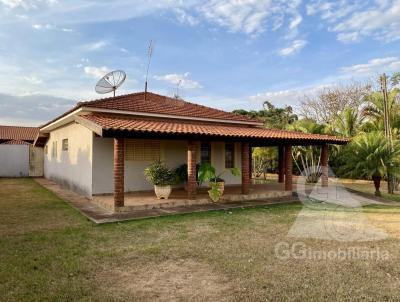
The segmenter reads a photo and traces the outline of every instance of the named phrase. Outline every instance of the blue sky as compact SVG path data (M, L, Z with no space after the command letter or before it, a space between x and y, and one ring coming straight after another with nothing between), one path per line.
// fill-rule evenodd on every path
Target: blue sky
M352 80L367 80L384 71L390 73L400 70L400 1L380 0L373 1L227 0L150 1L118 0L114 1L0 0L0 124L37 125L63 112L80 100L102 97L93 92L97 80L108 71L121 68L127 72L127 80L118 93L129 93L143 90L147 48L150 38L155 44L149 79L149 90L171 96L179 81L181 95L188 100L228 110L261 108L262 101L269 99L278 106L291 105L296 107L300 98L307 93L313 93L322 87Z

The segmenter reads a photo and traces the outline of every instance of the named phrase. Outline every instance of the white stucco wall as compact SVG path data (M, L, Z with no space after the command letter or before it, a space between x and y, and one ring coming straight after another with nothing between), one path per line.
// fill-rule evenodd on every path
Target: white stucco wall
M211 142L211 164L216 168L217 174L222 173L225 169L225 142ZM221 178L225 180L225 184L228 185L237 184L241 184L241 176L233 176L230 171L227 171L222 174ZM235 163L235 167L241 169L241 147L240 143L235 143L235 153L234 157Z
M29 145L9 145L3 144L5 145L0 145L0 177L24 177L29 176Z
M93 142L93 194L104 194L113 192L113 139L109 138L94 137ZM144 179L143 170L152 162L144 161L125 161L125 192L133 191L150 190L154 187ZM161 160L165 161L170 168L175 168L187 162L187 141L178 140L174 141L160 140L160 156ZM216 167L218 173L225 169L225 142L212 142L211 155L212 164ZM241 177L234 177L228 172L221 177L225 179L227 185L232 184L241 184ZM240 142L235 145L235 166L241 169L240 152ZM197 145L197 162L200 162L200 144Z
M49 179L53 180L63 186L88 197L92 196L92 158L93 132L85 127L75 123L72 123L63 127L54 130L50 132L50 136L47 143L47 154L44 155L44 176ZM52 159L52 147L54 141L57 141L57 157ZM62 139L68 139L68 151L62 151Z

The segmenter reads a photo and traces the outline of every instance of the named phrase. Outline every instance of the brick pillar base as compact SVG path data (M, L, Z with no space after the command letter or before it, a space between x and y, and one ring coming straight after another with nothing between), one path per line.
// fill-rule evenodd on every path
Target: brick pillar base
M124 206L124 150L124 138L114 138L114 207L120 207Z
M324 187L328 187L328 146L327 144L323 144L321 147L321 165L322 169L321 182L321 186Z
M188 171L188 175L187 188L188 198L194 198L196 194L197 189L196 174L196 142L194 141L188 141L187 160Z
M279 183L283 183L284 182L285 170L285 161L284 146L279 146L278 149L278 181Z
M285 148L285 190L288 191L292 191L292 170L293 166L292 159L292 146L290 145L286 145Z
M249 156L250 150L249 143L247 142L242 142L241 147L241 163L242 167L241 171L242 175L242 194L247 194L249 193L250 181L250 160Z

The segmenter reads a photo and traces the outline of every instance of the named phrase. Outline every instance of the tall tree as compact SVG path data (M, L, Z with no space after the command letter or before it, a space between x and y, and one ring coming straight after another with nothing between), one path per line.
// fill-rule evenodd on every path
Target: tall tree
M338 85L322 88L314 93L314 92L304 96L300 101L300 112L302 116L316 121L323 124L332 124L346 108L359 108L363 101L364 97L370 93L371 89L371 85L357 82L353 82L345 85Z
M377 132L362 133L355 137L349 145L344 148L344 155L347 161L340 169L343 174L353 178L372 179L374 182L376 195L380 195L380 186L381 180L389 174L398 175L400 171L398 168L400 164L400 145L397 140L393 141L393 146L392 148L389 141L382 131L375 131Z
M287 124L290 124L298 120L298 116L293 113L293 109L290 105L282 108L275 107L269 100L263 102L263 109L258 111L248 111L241 109L232 111L237 114L244 115L254 118L258 118L264 122L265 127L270 128L274 128L281 129L285 128Z

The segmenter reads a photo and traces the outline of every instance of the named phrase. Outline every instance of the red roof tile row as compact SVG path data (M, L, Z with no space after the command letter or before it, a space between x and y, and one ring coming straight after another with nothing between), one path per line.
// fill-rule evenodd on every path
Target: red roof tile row
M221 124L216 124L196 122L186 122L170 120L154 120L102 114L91 114L82 116L82 117L96 124L105 130L123 130L137 132L171 134L179 134L198 135L224 137L232 137L254 139L271 139L317 141L342 144L348 142L347 138L342 137L314 134L308 134L300 132L279 130L275 129L268 129L259 127L241 126Z
M0 144L5 145L31 145L31 144L25 141L19 140L8 140L10 141L6 141L1 143Z
M38 134L39 132L39 128L33 127L11 126L0 126L0 140L16 140L33 141Z
M147 92L146 97L144 92L136 93L86 102L82 102L78 103L78 106L127 111L134 112L158 114L178 116L198 118L217 119L222 120L242 122L253 122L260 123L260 121L256 119L252 119L246 116L236 114L192 103L179 99L172 98L149 92Z

